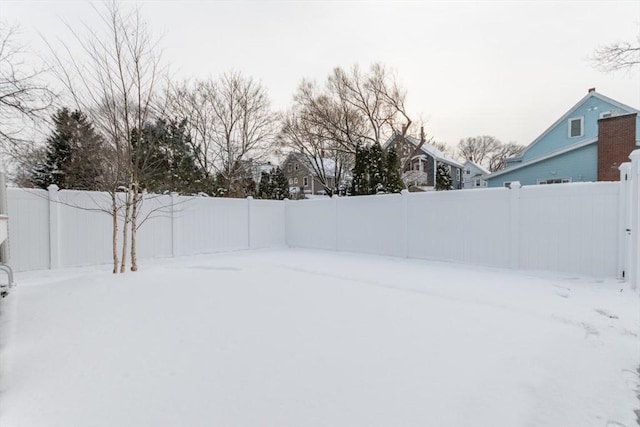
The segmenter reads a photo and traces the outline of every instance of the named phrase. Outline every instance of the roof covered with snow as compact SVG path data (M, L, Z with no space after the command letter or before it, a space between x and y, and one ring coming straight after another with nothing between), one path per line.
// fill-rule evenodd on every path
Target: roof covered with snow
M463 165L458 161L443 152L434 146L426 143L424 143L420 148L422 152L432 157L441 162L447 163L451 165L456 167L463 168ZM410 142L416 146L420 145L420 139L412 136L406 136L405 139Z

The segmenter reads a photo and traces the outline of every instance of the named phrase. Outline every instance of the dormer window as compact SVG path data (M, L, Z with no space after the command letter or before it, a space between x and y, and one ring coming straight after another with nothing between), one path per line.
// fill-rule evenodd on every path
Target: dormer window
M584 122L583 117L578 117L580 118L575 118L569 119L568 126L568 135L570 138L579 137L583 136L584 130Z
M613 116L613 112L611 111L608 111L600 113L599 118L601 119L608 118Z

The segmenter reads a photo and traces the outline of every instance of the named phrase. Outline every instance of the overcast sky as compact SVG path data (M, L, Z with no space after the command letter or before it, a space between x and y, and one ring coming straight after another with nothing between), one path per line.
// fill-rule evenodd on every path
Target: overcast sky
M588 59L597 46L620 40L634 41L640 31L640 1L588 1L374 1L137 1L154 37L162 37L163 56L176 78L215 77L228 70L236 70L260 80L267 89L276 109L287 109L297 85L303 77L324 81L332 68L381 62L396 71L399 80L408 92L408 106L414 121L425 120L425 133L454 147L462 137L491 134L504 142L528 144L585 95L591 86L599 92L640 110L640 70L612 74L596 71ZM38 32L48 38L70 38L65 23L96 23L96 13L87 1L28 1L0 0L0 19L21 25L21 39L37 51L44 51Z

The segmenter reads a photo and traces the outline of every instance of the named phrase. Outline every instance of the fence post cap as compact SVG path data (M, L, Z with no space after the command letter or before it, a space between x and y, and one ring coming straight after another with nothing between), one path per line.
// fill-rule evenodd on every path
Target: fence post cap
M400 193L403 195L408 195L409 193L410 192L406 189L402 189Z
M253 200L253 196L247 196L247 200Z
M56 184L52 184L47 187L48 192L49 191L55 191L59 190L59 188Z
M636 149L630 153L629 158L632 160L640 160L640 149Z
M624 162L623 164L622 162L618 168L620 171L629 169L631 167L631 163L629 162Z
M510 183L510 189L520 189L522 186L520 182L518 181L514 181Z

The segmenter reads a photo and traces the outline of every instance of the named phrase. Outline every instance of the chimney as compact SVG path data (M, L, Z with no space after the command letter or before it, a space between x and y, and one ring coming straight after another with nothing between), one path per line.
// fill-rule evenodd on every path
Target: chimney
M636 119L637 113L621 115L598 120L597 163L597 181L618 181L620 177L618 168L621 163L629 161L628 155L636 148Z
M420 142L422 143L426 142L425 141L424 126L421 126L420 135Z
M405 136L406 134L407 129L407 125L405 124L403 124L402 127L402 136Z
M589 88L588 91L588 93L591 93L596 91L596 89L594 86L593 88Z

